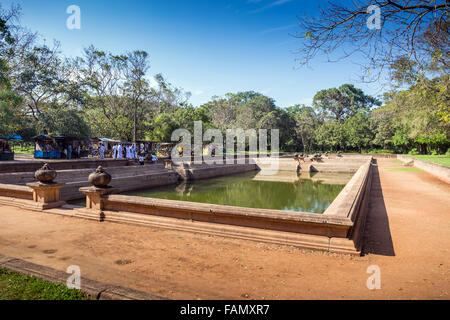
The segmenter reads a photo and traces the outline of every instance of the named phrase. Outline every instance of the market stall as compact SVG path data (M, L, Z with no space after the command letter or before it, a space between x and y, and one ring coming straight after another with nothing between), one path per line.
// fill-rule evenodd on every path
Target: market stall
M160 143L155 143L155 148L154 153L155 151L156 155L164 157L171 157L171 153L173 148L176 144L174 143L170 143L162 142Z
M35 145L34 158L43 159L55 159L72 158L73 148L73 144L74 138L58 135L53 135L44 134L34 137Z
M113 146L122 143L120 140L117 140L105 137L95 137L91 139L90 138L91 143L90 148L90 155L95 156L99 156L99 146L102 145L104 149L104 156L108 158L112 158L113 156Z
M1 137L0 138L0 161L3 161L14 160L14 153L9 144L8 139Z
M147 156L148 155L154 153L156 153L156 148L157 142L149 140L137 140L136 142L136 146L138 154Z

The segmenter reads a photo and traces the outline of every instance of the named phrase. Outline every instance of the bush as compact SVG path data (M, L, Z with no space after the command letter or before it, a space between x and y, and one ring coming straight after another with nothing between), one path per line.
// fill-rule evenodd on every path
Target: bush
M369 154L393 154L394 152L393 150L385 149L372 149L367 152Z
M414 148L412 149L407 153L410 155L419 155L419 153L417 149L418 148Z

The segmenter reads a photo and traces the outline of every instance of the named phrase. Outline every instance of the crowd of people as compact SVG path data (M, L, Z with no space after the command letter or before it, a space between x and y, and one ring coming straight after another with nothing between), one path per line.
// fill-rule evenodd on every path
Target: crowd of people
M129 145L128 145L117 144L112 147L113 157L115 159L123 159L124 157L127 159L138 159L138 154L137 149L135 144Z
M145 148L141 146L140 151L136 144L123 144L119 143L113 145L111 150L113 159L120 159L137 160L142 165L144 164L146 159L146 155L148 155L147 159L153 162L157 162L158 158L154 153L149 153ZM101 159L105 159L105 153L108 151L104 144L100 143L98 145L98 154Z

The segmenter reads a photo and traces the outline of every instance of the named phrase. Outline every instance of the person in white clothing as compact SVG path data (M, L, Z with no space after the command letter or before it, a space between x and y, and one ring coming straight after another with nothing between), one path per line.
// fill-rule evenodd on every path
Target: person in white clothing
M117 157L118 159L122 159L123 157L123 149L122 144L119 144L117 147L117 154L118 152Z
M134 149L134 144L130 146L130 159L134 159L135 158Z
M135 144L133 144L133 157L134 159L138 159L137 149Z
M101 144L100 143L98 148L99 150L99 154L101 159L104 159L104 146Z

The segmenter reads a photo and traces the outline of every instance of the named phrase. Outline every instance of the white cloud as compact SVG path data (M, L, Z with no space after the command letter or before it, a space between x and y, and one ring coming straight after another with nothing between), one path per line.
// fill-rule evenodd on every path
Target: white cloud
M261 34L265 34L280 31L290 29L296 26L296 24L292 24L288 25L282 26L266 29L262 31L261 30Z
M279 6L292 1L293 0L276 0L258 9L251 11L252 13L256 13L261 12L274 7Z
M159 85L159 83L152 75L149 79L150 87L153 88L157 88Z

